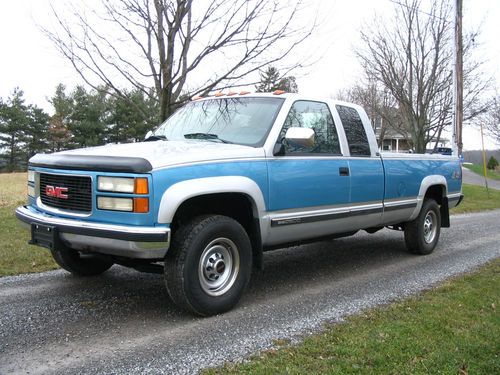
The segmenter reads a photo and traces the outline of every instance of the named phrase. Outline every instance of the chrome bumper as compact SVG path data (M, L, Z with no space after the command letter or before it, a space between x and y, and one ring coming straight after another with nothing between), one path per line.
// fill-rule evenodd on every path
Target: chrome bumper
M76 250L141 259L163 259L170 246L170 228L160 227L142 227L107 224L55 217L30 209L25 206L19 206L15 212L16 216L20 221L28 226L39 224L57 227L60 238L64 244Z

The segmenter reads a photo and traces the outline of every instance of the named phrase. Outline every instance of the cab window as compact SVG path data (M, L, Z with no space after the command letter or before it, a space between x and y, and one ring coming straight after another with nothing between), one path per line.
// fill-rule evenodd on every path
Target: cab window
M356 109L346 106L340 105L336 105L336 108L339 114L346 136L351 156L370 156L371 154L370 148L366 133L361 119Z
M284 141L285 153L295 155L301 154L316 155L322 155L326 154L335 155L341 155L339 140L332 115L328 107L325 103L312 101L296 101L290 110L283 126L279 139L283 140L287 131L291 127L304 127L314 130L315 136L315 142L313 146L309 147L305 147Z

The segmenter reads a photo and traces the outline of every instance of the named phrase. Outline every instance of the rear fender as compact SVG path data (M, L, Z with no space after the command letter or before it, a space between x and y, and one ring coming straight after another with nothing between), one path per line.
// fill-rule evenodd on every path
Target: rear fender
M408 221L414 220L418 215L421 209L427 190L432 186L437 185L445 187L443 193L443 198L446 198L447 190L448 190L446 178L441 175L429 175L422 180L417 198L417 205Z

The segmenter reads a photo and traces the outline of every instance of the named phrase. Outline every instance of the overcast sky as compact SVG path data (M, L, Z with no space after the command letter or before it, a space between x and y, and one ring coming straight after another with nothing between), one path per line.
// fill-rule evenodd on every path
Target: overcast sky
M64 4L64 0L9 0L0 2L0 34L2 50L2 57L0 61L0 97L6 98L16 86L24 90L27 102L37 104L51 113L52 109L47 100L54 92L56 85L61 82L70 87L83 83L67 61L62 58L51 43L40 31L37 24L48 26L50 21L48 4L52 3L58 8ZM322 59L298 77L299 89L301 93L330 97L343 88L348 87L358 80L362 73L352 51L354 46L359 42L359 30L373 19L376 14L383 16L391 11L393 4L390 0L317 0L316 4L324 15L328 15L328 25L303 48L324 51ZM478 57L486 61L485 72L496 79L498 88L500 84L500 44L498 40L500 36L500 0L464 0L464 29L481 27L481 36L479 42ZM478 130L465 126L464 131L464 149L480 149L480 136ZM494 144L487 139L487 148L495 148Z

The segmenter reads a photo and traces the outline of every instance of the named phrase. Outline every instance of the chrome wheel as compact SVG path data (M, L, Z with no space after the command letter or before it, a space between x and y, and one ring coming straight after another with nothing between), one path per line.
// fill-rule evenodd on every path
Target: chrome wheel
M437 229L437 218L435 212L431 210L432 211L428 211L425 217L424 222L423 232L424 236L424 241L428 244L433 242L436 235Z
M219 296L227 292L233 285L238 275L240 267L240 262L238 249L234 242L226 238L217 238L209 243L205 248L200 256L198 274L200 284L203 290L210 296Z

